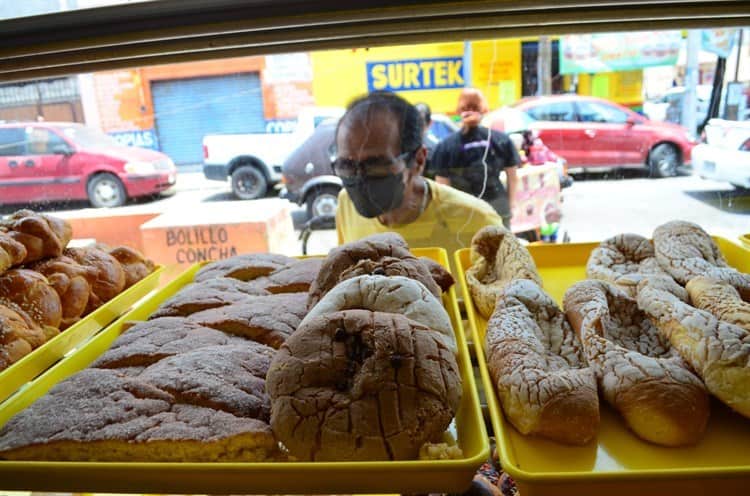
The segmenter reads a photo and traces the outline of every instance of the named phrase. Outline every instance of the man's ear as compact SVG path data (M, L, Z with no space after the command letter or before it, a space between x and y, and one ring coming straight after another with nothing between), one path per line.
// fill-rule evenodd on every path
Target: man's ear
M413 175L423 175L424 169L426 164L427 154L427 148L423 145L415 152L413 170Z

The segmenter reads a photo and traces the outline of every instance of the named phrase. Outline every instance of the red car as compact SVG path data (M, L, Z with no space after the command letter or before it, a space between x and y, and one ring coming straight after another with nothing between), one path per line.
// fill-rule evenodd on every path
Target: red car
M30 122L0 124L0 204L69 200L89 200L94 207L111 207L120 206L129 198L156 194L172 187L176 180L176 168L169 157L159 152L142 148L122 146L113 138L101 132L77 123L63 123Z
M621 105L603 99L572 94L566 95L525 98L511 106L526 113L533 121L530 126L539 131L540 137L549 148L566 159L570 168L646 167L652 176L663 177L675 175L679 167L690 163L691 151L695 143L685 128L671 123L651 121L645 117Z

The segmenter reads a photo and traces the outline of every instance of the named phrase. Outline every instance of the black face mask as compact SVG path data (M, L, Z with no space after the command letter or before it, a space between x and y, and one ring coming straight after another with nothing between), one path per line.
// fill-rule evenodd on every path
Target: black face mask
M403 172L378 178L356 176L354 177L342 178L342 182L358 213L367 218L374 218L400 206L403 200L405 188L403 180Z

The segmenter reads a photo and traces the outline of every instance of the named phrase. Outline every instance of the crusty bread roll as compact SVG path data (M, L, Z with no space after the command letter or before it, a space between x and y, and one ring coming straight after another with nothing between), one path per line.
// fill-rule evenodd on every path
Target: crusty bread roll
M637 283L644 277L650 275L668 275L658 263L654 255L654 248L651 241L639 235L626 233L618 235L602 241L600 245L591 252L586 267L586 273L589 278L607 281L617 286L632 297L636 296Z
M426 266L434 280L443 292L447 291L455 284L455 280L449 270L429 257L419 257L419 260Z
M200 311L228 305L246 300L248 295L261 295L270 294L265 290L254 285L250 282L241 281L237 279L225 277L217 277L200 282L190 284L184 287L176 294L162 303L159 308L148 318L152 319L170 316L187 316Z
M125 276L125 284L124 289L127 289L147 276L154 271L155 267L154 263L137 250L126 246L119 246L106 251L122 265Z
M637 302L640 309L644 311L658 327L661 334L667 338L673 346L703 380L708 390L726 404L744 416L750 417L750 337L750 333L738 326L719 320L708 312L692 307L667 290L652 283L652 279L645 279L639 283Z
M18 306L42 327L47 326L59 329L62 319L62 306L60 298L45 276L37 272L26 269L11 269L0 276L0 303L12 302Z
M265 276L259 277L253 280L252 284L258 288L273 294L307 292L317 276L323 262L323 258L309 258L301 260L295 260L287 265L272 272Z
M462 393L461 380L454 353L444 345L438 334L402 315L364 310L347 310L323 315L305 322L279 349L267 374L267 389L272 401L271 425L277 437L297 459L322 461L387 460L415 459L425 441L442 441L442 435L457 411Z
M15 240L9 235L3 231L0 226L0 274L11 268L24 262L27 255L27 250L23 244Z
M644 440L667 446L680 446L694 444L700 440L705 430L710 411L707 391L701 380L690 371L687 365L643 312L637 308L637 302L617 287L605 281L587 280L574 285L565 293L564 304L566 316L581 340L587 362L594 372L604 397L621 414L632 431Z
M200 269L196 274L194 278L195 282L202 282L217 277L227 277L237 279L244 281L249 281L269 274L274 271L285 267L297 261L292 258L277 254L261 253L247 254L240 255L210 263Z
M325 295L307 314L300 325L321 315L343 310L358 309L401 314L441 334L452 351L457 352L455 337L449 317L441 302L418 281L400 276L364 275L342 281Z
M46 258L60 256L72 237L72 227L66 220L44 214L36 213L30 210L19 210L2 221L0 225L7 235L26 247L26 255L22 263L29 263Z
M562 443L579 445L586 444L596 436L600 419L596 380L592 369L586 366L579 341L555 302L534 282L524 278L509 283L500 289L496 307L488 323L485 343L487 364L506 417L523 434L539 435Z
M684 221L672 221L657 227L654 232L653 237L656 258L662 268L681 284L685 285L690 280L696 277L705 277L726 282L734 286L745 301L750 301L750 274L744 274L729 266L726 262L718 247L709 235L699 225Z
M516 279L528 279L541 286L542 282L532 258L528 251L511 232L501 226L487 226L476 233L472 239L471 248L471 259L472 265L466 272L466 279L474 303L479 311L485 318L489 318L493 313L497 299L505 285Z
M690 300L693 306L710 313L720 320L740 327L750 333L750 303L742 301L738 292L731 284L724 282L698 276L687 283L686 288L690 296Z
M345 244L331 250L320 269L318 276L310 287L308 304L308 308L312 308L322 297L342 280L349 278L367 274L394 276L398 275L412 278L419 281L432 293L439 298L442 291L433 278L427 266L411 254L403 238L395 233L383 233L370 236L351 243Z

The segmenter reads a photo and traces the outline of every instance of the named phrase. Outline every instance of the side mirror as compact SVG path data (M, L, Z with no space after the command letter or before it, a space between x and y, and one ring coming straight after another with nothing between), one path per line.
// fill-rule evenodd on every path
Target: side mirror
M64 144L58 144L53 147L52 152L52 153L56 155L60 155L69 156L73 154L73 150L68 146Z

